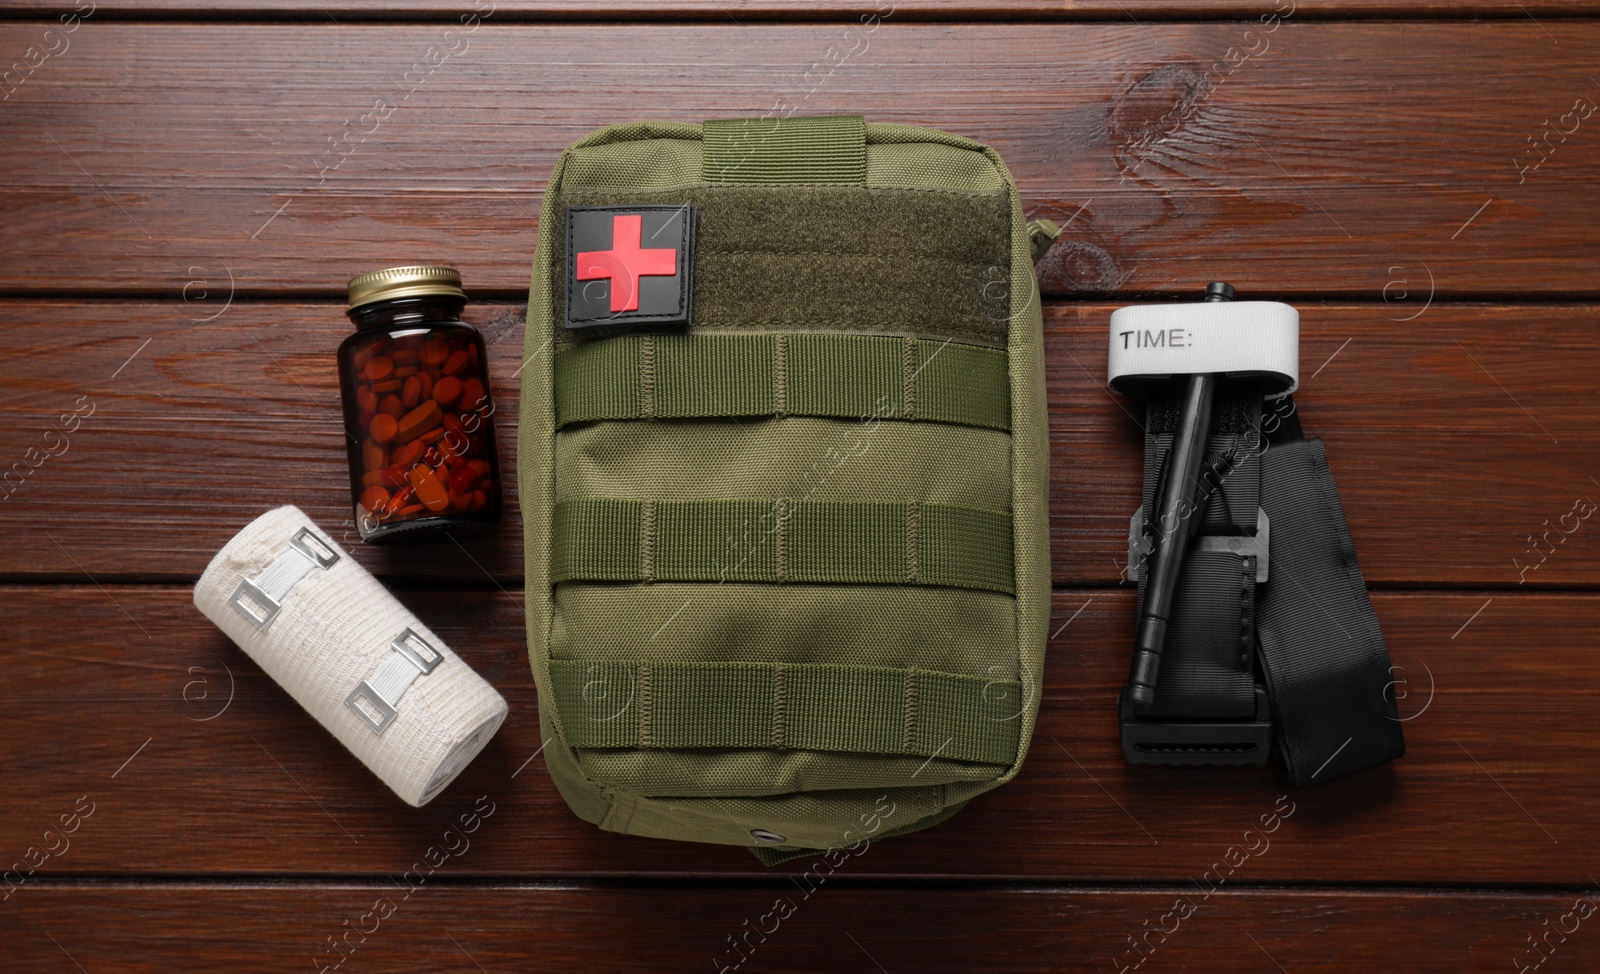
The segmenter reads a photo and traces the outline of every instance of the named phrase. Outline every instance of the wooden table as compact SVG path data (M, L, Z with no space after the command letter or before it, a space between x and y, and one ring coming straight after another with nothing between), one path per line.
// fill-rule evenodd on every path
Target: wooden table
M1599 520L1600 400L1592 391L1600 344L1600 3L1490 1L906 0L829 5L778 0L395 0L379 9L349 0L79 0L76 19L30 0L5 0L0 40L6 253L0 263L0 467L14 472L0 494L1 867L0 946L7 971L308 970L563 970L1023 971L1592 970L1600 959L1600 895ZM523 306L544 180L563 145L620 119L752 116L782 105L940 127L994 144L1017 175L1027 210L1068 227L1043 263L1052 433L1055 614L1039 727L1021 777L934 830L873 845L807 895L794 867L763 868L744 850L611 836L572 817L545 774L522 626L518 517L479 543L354 552L509 698L509 723L458 783L420 812L391 797L191 605L190 588L213 551L265 508L293 502L337 534L350 526L332 351L346 332L342 282L365 269L427 259L461 267L492 354L502 450L513 447ZM1118 564L1140 473L1135 407L1104 388L1104 322L1118 303L1182 299L1215 279L1302 308L1303 420L1326 444L1401 685L1409 753L1391 766L1287 796L1272 769L1163 770L1123 764L1112 707L1129 655L1133 597ZM409 893L399 882L479 800L490 813L460 852ZM1274 808L1293 813L1208 896L1200 881ZM771 934L751 932L781 897L793 906Z

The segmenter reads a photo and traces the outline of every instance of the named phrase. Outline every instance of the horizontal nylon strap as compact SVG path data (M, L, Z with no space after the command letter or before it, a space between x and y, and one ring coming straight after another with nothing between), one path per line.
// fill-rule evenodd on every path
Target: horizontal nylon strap
M725 501L634 501L601 499L558 502L555 507L551 580L749 582L929 585L1014 592L1012 524L1009 512L940 504L771 500Z
M1008 765L1015 761L1021 728L1022 688L1018 681L958 675L936 671L847 665L740 662L657 662L551 659L549 685L568 745L593 748L767 748L927 756Z
M703 177L709 183L863 183L865 178L865 123L862 115L837 115L709 120L703 124Z
M1010 426L1007 358L1004 350L911 338L825 334L622 335L560 350L555 359L555 399L558 425L597 420L742 417L791 415L838 418L923 420L1006 430Z

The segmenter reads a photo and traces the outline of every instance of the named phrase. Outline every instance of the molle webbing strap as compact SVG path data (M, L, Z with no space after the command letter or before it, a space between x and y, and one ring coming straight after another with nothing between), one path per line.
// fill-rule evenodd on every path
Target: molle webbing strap
M921 339L827 334L624 335L559 350L555 362L557 424L602 420L798 416L829 417L865 421L881 419L923 420L1008 430L1010 425L1006 352L997 349Z
M1269 435L1262 432L1262 398L1242 383L1224 382L1218 390L1203 475L1212 485L1196 540L1186 555L1174 600L1155 704L1135 709L1158 739L1165 727L1180 745L1184 720L1248 722L1255 710L1258 653L1279 754L1290 782L1299 785L1323 782L1387 762L1405 751L1390 684L1389 657L1358 567L1340 504L1319 440L1303 438L1290 397L1266 404ZM1177 406L1170 394L1152 396L1147 413L1145 505L1148 511L1169 450ZM1199 543L1209 538L1255 535L1258 507L1270 525L1269 577L1257 586L1255 557ZM1219 763L1179 760L1183 748L1174 746L1165 763ZM1209 749L1202 737L1195 756Z
M558 502L554 512L552 581L678 581L928 585L1014 592L1011 515L1007 512L940 504L774 500L716 501L636 501L597 499Z
M833 664L551 659L549 690L562 717L565 743L580 748L768 748L920 756L1008 765L1016 759L1021 722L1016 716L1023 689L1017 680L967 676L935 671Z
M703 178L711 183L862 183L865 178L865 117L858 115L710 120L703 124Z

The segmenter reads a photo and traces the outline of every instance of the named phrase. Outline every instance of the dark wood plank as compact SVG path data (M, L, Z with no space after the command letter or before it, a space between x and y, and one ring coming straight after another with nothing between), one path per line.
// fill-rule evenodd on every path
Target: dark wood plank
M1589 969L1600 956L1600 946L1587 929L1594 893L1219 891L1204 899L1192 886L1130 890L865 890L839 887L865 862L848 861L806 897L800 887L677 890L418 887L409 897L383 880L293 889L270 885L116 886L21 890L2 915L14 970L89 970L152 972L182 968L305 970L414 970L465 972L520 970L668 971L672 970L848 971L1128 971L1148 961L1152 970L1253 972L1383 970L1446 973L1530 969L1543 958L1553 970ZM1550 932L1539 953L1527 943Z
M1592 67L1600 57L1600 23L1517 19L1494 25L1290 22L1267 35L1246 34L1245 23L881 25L868 37L843 41L844 26L504 26L486 22L467 38L445 38L445 26L294 25L82 24L5 102L11 167L0 200L19 246L0 269L0 289L177 295L196 275L231 276L242 294L285 288L331 296L352 273L422 256L461 265L470 286L508 295L525 286L541 189L560 148L601 125L643 117L691 119L782 111L865 111L872 119L933 125L995 144L1018 177L1029 211L1071 223L1043 272L1055 293L1166 292L1224 278L1249 291L1319 292L1376 299L1403 268L1444 295L1597 294L1594 181L1600 177L1599 120L1570 114L1578 99L1600 99ZM39 23L0 26L0 51L46 43ZM1215 85L1202 77L1230 51L1260 50ZM440 44L460 54L405 76Z
M579 821L556 794L540 758L535 696L526 660L520 597L405 590L400 597L508 698L512 716L488 749L443 796L419 812L391 795L192 607L187 587L5 586L0 625L11 640L5 669L7 801L0 808L0 833L12 837L5 869L83 795L96 809L64 851L40 871L52 875L221 872L346 875L400 872L482 795L499 809L457 868L485 876L770 875L744 850L616 836ZM1294 811L1235 880L1250 883L1583 884L1600 852L1600 743L1591 732L1592 703L1600 677L1592 649L1600 594L1380 593L1374 600L1396 664L1409 752L1392 766L1288 795ZM1020 777L937 828L875 845L853 875L1187 884L1226 854L1285 794L1274 769L1160 769L1125 765L1117 740L1114 696L1126 677L1134 609L1127 590L1058 591L1038 729Z
M349 328L337 304L233 302L214 292L191 302L10 302L11 323L0 331L0 458L29 472L6 484L0 519L13 550L0 572L13 578L192 580L236 529L266 508L292 502L357 548L362 563L385 575L420 575L517 588L521 570L520 531L515 508L495 536L466 543L389 549L358 545L349 529L348 481L331 353ZM1303 310L1303 420L1325 440L1367 580L1379 585L1565 586L1600 583L1595 523L1572 512L1600 500L1592 461L1600 452L1600 402L1592 394L1589 367L1600 351L1594 307L1307 305ZM1053 307L1047 352L1052 418L1054 570L1062 584L1113 584L1120 578L1128 515L1137 504L1142 456L1139 403L1109 394L1103 383L1108 305ZM469 309L488 337L505 469L513 470L523 310L492 302ZM94 413L64 439L49 434L63 415L93 405ZM63 451L30 467L28 449Z
M1012 19L1126 22L1131 8L1143 22L1171 19L1255 19L1274 7L1305 19L1364 17L1420 19L1447 17L1554 18L1590 16L1599 8L1589 0L1435 0L1280 0L1273 4L1250 3L1245 0L1146 0L1133 8L1119 7L1114 0L1073 0L1069 4L1047 0L879 0L870 4L849 0L509 0L478 0L470 4L452 4L439 0L393 0L380 6L337 0L324 4L311 0L253 0L235 5L214 0L96 0L93 16L106 18L167 17L228 20L269 17L358 23L365 21L455 21L476 9L487 11L495 21L592 20L705 20L719 23L793 19L855 23L870 12L893 21ZM31 0L0 0L0 12L10 16L54 17L63 9Z

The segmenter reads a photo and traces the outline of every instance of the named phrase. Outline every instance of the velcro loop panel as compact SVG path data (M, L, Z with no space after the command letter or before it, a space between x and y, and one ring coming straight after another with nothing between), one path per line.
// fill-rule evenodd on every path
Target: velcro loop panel
M1110 318L1108 381L1119 392L1144 396L1147 382L1191 374L1220 373L1230 377L1258 379L1263 393L1272 397L1295 391L1298 381L1298 312L1293 306L1277 302L1250 301L1131 306L1117 309Z
M591 499L558 502L555 507L551 581L673 581L931 585L1014 593L1012 524L1009 512L940 504L771 500L689 501L645 501Z
M1021 682L925 670L831 664L800 664L729 661L664 663L626 660L552 659L549 686L568 745L589 748L751 748L910 755L1007 765L1015 761L1024 709Z
M1006 194L916 190L858 185L714 185L652 190L598 189L564 193L563 203L576 206L692 205L695 209L693 327L696 331L908 335L1005 348L1013 306L1010 288L1011 205ZM551 254L552 306L564 306L565 256L559 252ZM582 339L629 333L638 327L620 324L586 326ZM572 338L558 334L558 346Z
M882 419L921 420L1008 430L1010 394L1006 352L984 347L911 338L818 334L766 335L695 334L620 336L568 347L555 353L557 424L604 420L751 417L791 415L869 420Z
M710 120L703 124L703 178L712 183L864 183L866 169L865 120L859 115Z

